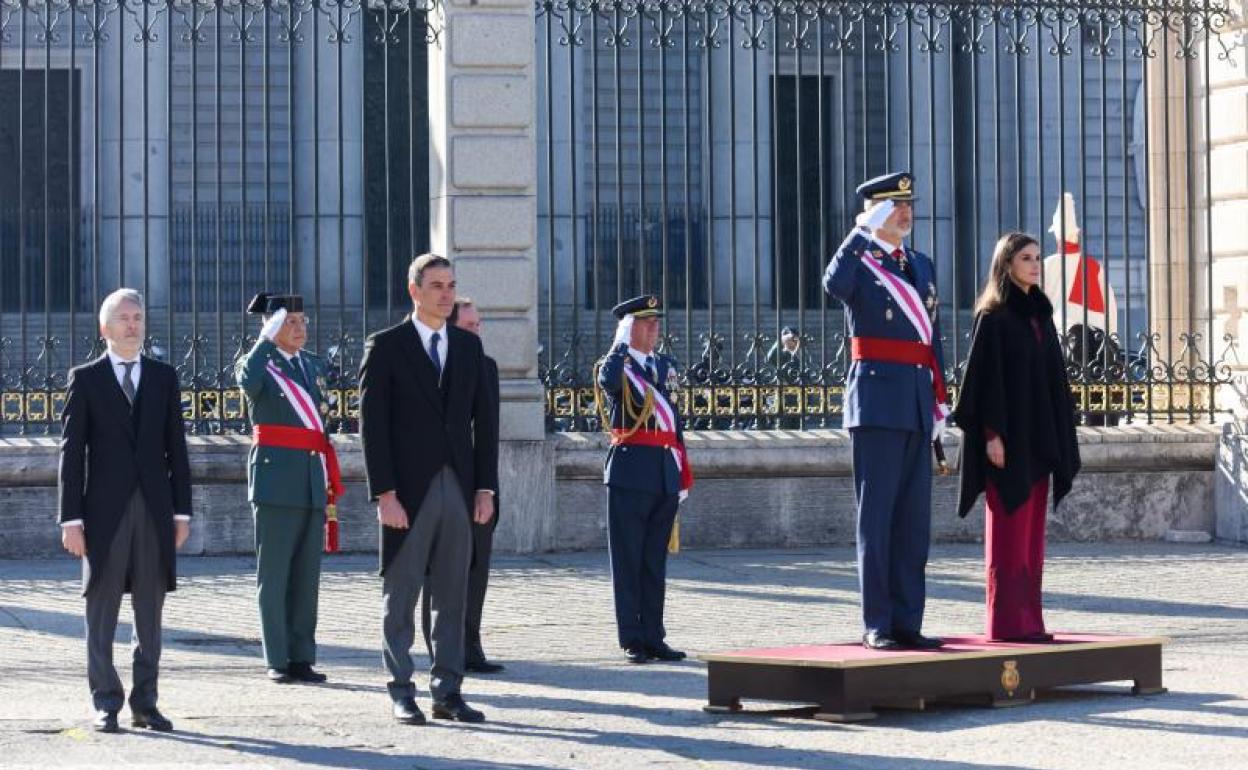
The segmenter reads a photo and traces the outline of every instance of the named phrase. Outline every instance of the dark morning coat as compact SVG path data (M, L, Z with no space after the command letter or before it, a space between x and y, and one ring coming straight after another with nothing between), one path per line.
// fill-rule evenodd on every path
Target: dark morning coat
M178 377L173 367L145 356L141 360L139 386L132 410L106 354L68 372L66 403L63 410L59 468L59 522L82 519L87 549L87 574L82 585L84 593L104 567L117 528L136 487L141 488L148 513L156 526L168 592L175 590L175 538L174 515L191 515L191 484Z
M370 498L394 489L409 517L415 517L437 472L449 464L459 478L468 512L473 510L476 489L498 490L498 413L490 373L479 337L447 324L447 360L440 388L433 364L410 317L397 325L368 337L360 370L360 429ZM411 530L381 527L380 569L383 574Z
M1011 282L1003 305L976 317L969 354L953 418L963 431L959 515L965 516L991 479L1007 511L1013 512L1028 499L1033 484L1052 473L1054 507L1069 491L1081 464L1075 428L1075 413L1063 356L1052 319L1053 307L1038 286L1025 293ZM1003 438L1006 466L1000 470L986 461L986 430Z

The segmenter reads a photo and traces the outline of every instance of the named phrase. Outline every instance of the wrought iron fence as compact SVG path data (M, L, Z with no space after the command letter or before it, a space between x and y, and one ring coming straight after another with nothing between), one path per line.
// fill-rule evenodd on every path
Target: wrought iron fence
M440 0L0 0L0 264L0 433L54 433L67 369L101 352L94 311L103 295L120 284L139 288L148 299L147 351L176 365L182 379L184 413L193 432L217 432L243 429L242 402L232 377L232 360L254 340L255 324L242 313L248 298L261 288L302 292L314 308L309 345L331 360L330 394L338 430L353 429L356 366L364 333L390 322L409 309L403 275L410 256L428 248L427 46L441 34Z
M584 430L598 427L589 373L613 335L612 305L644 291L662 294L668 309L661 345L681 366L678 406L696 428L839 426L848 354L841 308L821 292L821 271L861 208L853 189L862 180L890 170L911 169L920 196L912 245L936 259L940 290L940 326L954 391L968 347L972 305L1000 233L1017 229L1045 235L1045 289L1055 300L1076 399L1085 422L1214 420L1237 354L1234 338L1213 321L1210 69L1232 63L1242 44L1225 3L1142 0L995 0L931 2L895 0L538 0L537 11L541 297L540 359L551 429ZM783 327L797 331L797 351L778 350Z

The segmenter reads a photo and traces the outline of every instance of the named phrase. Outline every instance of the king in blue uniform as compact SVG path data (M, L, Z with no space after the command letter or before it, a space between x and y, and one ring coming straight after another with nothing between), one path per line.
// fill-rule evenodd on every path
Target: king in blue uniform
M853 361L848 373L844 405L844 427L850 431L857 507L857 546L865 645L869 649L936 648L943 642L921 634L925 600L925 568L929 550L931 523L932 440L940 392L943 396L943 357L936 315L936 274L931 258L904 245L913 225L913 177L907 173L893 173L867 181L856 189L866 202L855 229L842 242L825 271L824 289L845 306L847 333L852 339ZM924 340L922 315L930 328Z
M682 422L671 401L669 383L675 376L675 363L655 350L659 335L662 310L658 297L646 295L619 304L612 311L620 322L611 351L598 363L596 381L600 406L605 401L612 438L604 469L604 482L608 487L609 548L619 644L630 662L639 664L652 660L676 661L685 658L685 653L667 646L663 621L667 551L679 503L687 493L692 477L684 450Z

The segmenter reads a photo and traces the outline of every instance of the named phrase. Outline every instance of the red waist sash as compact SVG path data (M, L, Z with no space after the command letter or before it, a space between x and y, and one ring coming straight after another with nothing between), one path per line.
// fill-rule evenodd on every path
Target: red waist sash
M938 365L933 347L922 342L884 338L855 337L851 339L851 354L854 361L864 360L924 366L928 368L932 375L934 391L938 404L947 403L947 392L943 374Z
M327 490L328 504L332 506L345 490L341 480L340 468L334 447L324 434L316 430L299 427L271 424L256 424L253 429L253 438L256 446L271 447L318 452L324 456L327 477Z
M613 429L611 433L611 445L625 445L648 446L671 450L676 454L681 475L681 490L689 490L693 483L693 475L684 443L680 440L675 432L656 430L638 430L632 433L619 429Z

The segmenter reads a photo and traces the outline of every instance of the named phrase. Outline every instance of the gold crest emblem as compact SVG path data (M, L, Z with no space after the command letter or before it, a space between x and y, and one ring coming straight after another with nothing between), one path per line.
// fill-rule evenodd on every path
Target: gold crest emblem
M1017 661L1011 660L1003 661L1003 668L1000 679L1002 687L1006 692L1008 697L1013 697L1014 693L1018 690L1021 683L1021 676L1017 667Z
M647 308L656 308L658 304L658 301L656 297L650 296L647 301Z
M903 192L911 190L912 180L907 176L903 176L898 182L898 189Z

